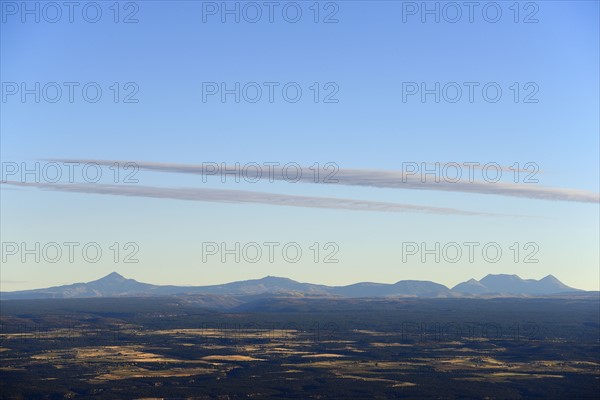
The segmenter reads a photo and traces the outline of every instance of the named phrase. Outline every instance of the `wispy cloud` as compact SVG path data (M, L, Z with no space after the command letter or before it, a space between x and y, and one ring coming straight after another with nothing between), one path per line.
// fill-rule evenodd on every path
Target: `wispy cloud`
M360 211L396 212L411 212L450 215L477 216L510 216L508 215L468 211L456 209L394 203L338 198L286 195L250 191L195 188L167 188L137 185L116 185L85 183L74 183L70 184L23 182L9 181L2 184L11 186L37 188L43 190L78 193L156 198L221 203L258 204L299 207Z
M442 181L436 183L431 177L424 183L419 176L404 174L400 171L394 171L363 169L339 169L333 178L341 185L383 188L456 192L506 196L534 199L591 203L600 203L600 194L585 190L566 188L549 187L533 183L492 182L478 181L471 182L466 178L457 182ZM208 175L206 169L202 165L146 162L134 162L141 169L163 172ZM100 165L110 166L117 162L126 163L122 161L110 160L91 160L81 159L77 160L55 159L54 161L63 162L96 163ZM262 179L285 180L285 174L282 167L273 167L272 174ZM314 176L305 173L298 182L314 183ZM309 167L302 170L308 171ZM228 166L230 170L234 166Z

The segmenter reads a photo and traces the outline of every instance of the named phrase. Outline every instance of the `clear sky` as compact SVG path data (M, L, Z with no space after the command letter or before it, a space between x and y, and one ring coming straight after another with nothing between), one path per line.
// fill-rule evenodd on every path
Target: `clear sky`
M538 183L525 183L523 172L516 187L546 187L599 193L599 2L591 1L478 2L472 11L460 2L427 2L428 10L439 10L439 15L423 13L423 3L394 1L279 2L270 9L266 2L226 2L227 10L239 9L239 18L222 10L224 2L158 1L80 3L74 10L41 2L1 1L1 152L4 180L22 182L19 186L2 183L1 197L3 257L0 289L16 290L93 280L113 271L149 283L203 285L275 275L313 283L346 284L361 281L394 282L404 279L432 280L449 286L490 273L506 273L537 279L552 274L571 287L599 290L599 201L555 200L466 192L450 184L451 190L423 190L370 186L277 182L239 183L189 174L139 169L132 190L167 191L170 198L116 195L123 187L124 170L109 195L35 188L33 176L6 175L11 166L47 165L46 159L99 160L200 165L204 163L298 163L307 174L311 165L333 163L341 169L363 169L376 178L379 170L399 171L409 163L496 163L504 167L536 165ZM383 212L305 207L281 207L268 200L259 204L248 202L248 195L228 194L239 201L184 201L169 188L244 190L264 193L405 204L502 215L469 215L452 212ZM220 254L202 257L212 242L242 247L249 243L279 242L273 263L265 255L257 262L221 260ZM446 258L404 256L412 243L443 247L452 242L479 242L473 263L465 253L455 264ZM72 263L66 255L53 264L51 254L21 259L23 243L33 249L38 241L41 249L50 243L80 242ZM79 249L87 243L98 243L104 254L97 263L84 260ZM291 242L299 244L304 256L295 264L284 259L279 249ZM497 243L504 255L496 262L485 261L480 250L486 243ZM113 171L105 165L97 191L106 191ZM221 83L232 90L240 82L239 104L232 93L221 99ZM422 82L429 91L440 85L438 103L433 93L421 98ZM132 248L139 263L122 262ZM501 182L513 182L513 171L504 170ZM337 263L324 263L324 257L334 250ZM525 263L524 258L534 251L538 263ZM303 91L297 102L292 102L297 86ZM121 249L115 263L113 242ZM315 263L313 243L321 250ZM103 93L92 103L97 86ZM497 86L503 93L493 103ZM463 94L455 103L457 86ZM520 250L515 263L514 242ZM257 100L256 85L263 95Z

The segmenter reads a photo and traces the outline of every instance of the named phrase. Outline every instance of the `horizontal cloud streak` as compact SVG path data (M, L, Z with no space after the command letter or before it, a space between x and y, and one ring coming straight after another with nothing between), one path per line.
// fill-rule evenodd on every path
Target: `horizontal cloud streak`
M368 201L350 199L286 195L238 190L229 190L194 188L165 188L136 185L117 185L72 183L71 184L22 182L8 181L1 185L9 185L19 187L29 187L52 191L79 193L156 198L210 202L221 203L254 204L343 210L389 212L415 212L435 214L474 216L503 216L499 214L466 211L457 209L422 206L384 202Z
M360 169L340 169L333 178L339 182L327 184L384 188L457 192L518 197L522 198L592 203L600 203L600 194L589 191L577 189L548 187L532 183L493 182L477 181L471 182L467 181L451 182L445 181L435 182L430 176L428 182L422 182L419 176L404 174L399 171L391 171ZM176 173L185 173L201 175L208 175L201 165L146 162L134 162L139 168L152 171ZM66 160L53 160L51 161L64 162L95 163L101 165L109 166L117 162L126 163L122 161L96 160ZM283 167L273 167L272 174L263 179L285 180ZM298 182L314 183L314 177L303 175ZM226 168L233 169L233 165ZM304 167L304 171L309 169Z

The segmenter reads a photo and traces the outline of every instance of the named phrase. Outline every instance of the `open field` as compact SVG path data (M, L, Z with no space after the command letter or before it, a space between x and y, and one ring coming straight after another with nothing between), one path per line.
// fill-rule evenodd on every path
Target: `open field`
M363 300L338 303L331 300L301 300L284 312L278 309L277 298L246 312L218 312L182 304L173 299L132 299L118 299L120 306L115 308L115 299L3 301L0 362L2 398L216 398L529 398L593 398L600 389L599 309L597 300L419 300L381 301ZM305 311L317 305L321 311Z

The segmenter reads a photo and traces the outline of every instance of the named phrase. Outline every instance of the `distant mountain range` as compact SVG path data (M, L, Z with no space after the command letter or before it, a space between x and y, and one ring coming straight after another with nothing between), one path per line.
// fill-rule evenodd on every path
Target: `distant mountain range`
M428 281L405 280L390 284L363 282L345 286L331 286L303 283L286 278L268 276L261 279L249 280L209 286L178 286L149 284L126 278L114 272L102 278L86 283L78 283L41 289L7 292L0 292L0 299L82 298L136 296L140 297L155 296L194 295L235 296L275 295L280 296L365 298L363 297L413 297L432 298L455 297L534 297L560 295L579 295L593 292L587 292L566 286L551 274L540 280L522 279L516 275L488 275L479 281L473 279L459 284L451 289L443 285Z

